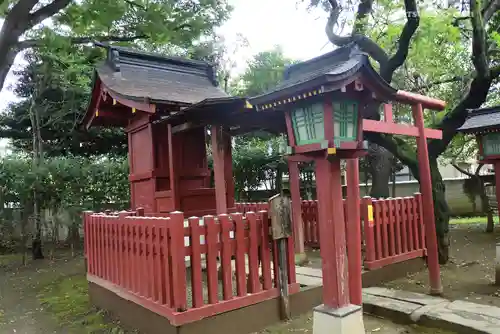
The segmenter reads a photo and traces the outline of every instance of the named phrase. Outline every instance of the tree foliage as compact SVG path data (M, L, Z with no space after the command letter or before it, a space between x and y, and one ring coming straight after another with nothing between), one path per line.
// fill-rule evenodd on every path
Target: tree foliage
M0 16L4 21L0 35L0 88L4 85L5 78L11 67L18 52L30 48L44 46L48 44L71 45L88 43L95 40L104 41L129 42L134 41L146 48L153 48L166 45L186 49L194 45L201 36L212 34L214 27L220 24L227 18L231 8L226 0L206 1L182 0L162 0L158 1L136 0L105 1L89 0L76 1L66 0L42 1L38 0L0 0Z
M399 87L419 88L428 94L450 100L447 109L436 117L427 117L427 123L443 132L443 140L429 140L428 145L434 194L436 223L441 261L445 263L448 259L448 233L449 211L444 195L445 190L439 170L437 160L449 147L467 116L468 110L480 107L485 103L500 75L500 59L498 51L498 31L500 27L500 0L488 0L481 2L474 0L458 4L452 3L447 9L428 1L420 2L409 0L403 2L363 0L358 2L330 0L312 0L311 6L322 6L330 13L325 29L328 38L335 46L341 46L356 42L364 52L369 54L379 69L380 75L388 82ZM367 137L371 142L383 147L410 168L415 177L419 178L418 159L414 148L408 141L396 136L369 133ZM337 33L337 27L348 11L354 14L351 33L345 37Z

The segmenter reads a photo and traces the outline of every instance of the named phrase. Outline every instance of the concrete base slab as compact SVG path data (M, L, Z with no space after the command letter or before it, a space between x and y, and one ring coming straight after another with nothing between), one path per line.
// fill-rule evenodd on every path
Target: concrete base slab
M362 309L360 306L354 305L350 305L337 309L332 309L323 305L314 308L313 316L313 334L365 334Z
M433 297L421 294L382 288L369 288L363 290L363 304L365 312L391 319L395 322L404 323L414 322L426 326L449 330L459 333L473 334L474 333L500 333L500 308L488 305L483 305L459 300L455 301L451 301L438 297Z

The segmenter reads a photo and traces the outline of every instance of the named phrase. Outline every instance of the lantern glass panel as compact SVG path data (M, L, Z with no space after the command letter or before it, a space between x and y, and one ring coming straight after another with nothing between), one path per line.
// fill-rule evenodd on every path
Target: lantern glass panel
M334 102L332 107L334 111L334 138L336 142L350 141L354 141L357 139L358 129L358 103L355 101L344 101L340 102Z
M494 155L500 155L500 133L488 133L483 136L482 141L483 149L483 153L485 156Z
M301 145L320 142L324 140L324 120L323 105L320 103L315 104L293 110L291 113L292 124L297 145Z

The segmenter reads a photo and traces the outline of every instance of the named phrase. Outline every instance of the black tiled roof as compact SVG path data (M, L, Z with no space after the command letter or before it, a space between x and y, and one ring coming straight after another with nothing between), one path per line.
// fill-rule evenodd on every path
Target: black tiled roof
M105 86L116 93L133 100L143 100L148 99L153 103L168 103L193 104L209 98L219 98L229 96L217 86L213 65L207 62L193 60L176 57L166 57L155 54L138 51L126 48L97 44L108 49L108 55L106 61L96 68L98 76Z
M473 132L489 128L496 127L500 127L500 105L495 107L476 109L470 110L467 118L463 125L457 131L466 132Z
M369 77L378 88L388 95L396 94L396 90L386 83L371 66L369 60L368 55L362 52L357 45L353 43L307 61L292 65L285 70L283 81L273 89L261 95L250 98L251 104L262 104L285 97L287 95L306 90L318 88L322 85L328 85L331 90L337 90L354 79L356 74L360 72Z

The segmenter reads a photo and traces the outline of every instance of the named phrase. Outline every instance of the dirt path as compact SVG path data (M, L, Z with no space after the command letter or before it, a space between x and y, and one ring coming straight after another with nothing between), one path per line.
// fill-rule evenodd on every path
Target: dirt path
M462 299L477 303L487 304L500 307L500 287L493 285L495 274L494 270L495 258L495 246L500 232L498 228L494 233L484 233L485 226L480 224L463 224L451 227L451 259L449 263L441 267L441 274L445 298L453 300ZM428 272L425 270L413 275L384 284L384 286L397 289L424 293L428 293Z
M37 297L37 294L41 286L47 285L62 275L70 275L75 274L81 271L81 266L74 265L77 260L70 260L63 258L58 258L56 262L45 260L33 262L24 267L18 265L20 258L10 258L6 266L0 267L0 333L13 333L24 334L47 333L61 333L60 329L49 313L45 312Z

